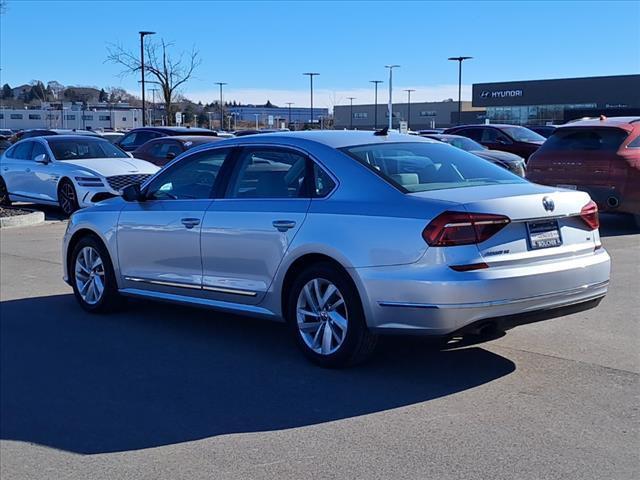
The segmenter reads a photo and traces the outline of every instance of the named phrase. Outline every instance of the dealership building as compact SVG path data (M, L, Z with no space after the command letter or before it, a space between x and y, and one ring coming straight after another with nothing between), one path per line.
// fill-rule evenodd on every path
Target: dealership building
M640 115L640 75L619 75L612 76L520 81L474 84L472 90L472 103L474 107L486 110L486 119L492 123L504 123L526 125L561 124L577 118L603 115L610 116Z

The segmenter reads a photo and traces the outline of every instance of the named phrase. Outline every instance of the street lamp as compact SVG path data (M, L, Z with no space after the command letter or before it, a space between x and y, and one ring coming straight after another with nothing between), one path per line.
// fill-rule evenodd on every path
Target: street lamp
M148 35L152 35L156 32L146 31L139 31L140 39L140 50L141 72L141 79L142 101L142 125L146 127L146 116L145 111L146 107L145 102L145 76L144 53L144 37Z
M291 105L295 104L292 102L286 102L286 104L288 107L288 119L289 129L291 126Z
M220 130L224 130L224 126L223 107L223 95L222 90L223 92L223 86L227 84L228 83L222 82L215 82L216 85L219 85L220 93Z
M375 97L374 118L374 128L376 131L378 126L377 119L377 115L378 95L378 84L383 83L383 81L379 80L373 80L369 81L375 85Z
M312 126L313 124L313 77L319 75L319 73L311 72L307 72L302 74L310 77L310 109L311 117L310 122Z
M457 61L459 62L458 89L458 113L457 124L459 125L461 121L461 89L462 67L462 61L471 59L474 57L466 56L460 56L458 57L449 57L448 60L453 61Z
M151 125L155 125L156 108L155 101L155 94L159 89L155 87L151 89L152 93L152 101L151 120Z
M354 129L353 128L353 100L357 97L347 97L350 101L350 130Z
M259 118L260 114L256 114L258 113L254 114L255 118L255 125L256 130L259 130Z
M387 65L384 67L389 69L389 87L388 110L388 114L389 118L388 123L388 129L391 130L392 128L393 117L392 102L392 73L394 68L400 67L400 65L394 65Z
M411 98L411 92L415 92L415 89L405 89L404 91L408 93L408 103L407 122L407 130L411 129L410 128L410 118Z

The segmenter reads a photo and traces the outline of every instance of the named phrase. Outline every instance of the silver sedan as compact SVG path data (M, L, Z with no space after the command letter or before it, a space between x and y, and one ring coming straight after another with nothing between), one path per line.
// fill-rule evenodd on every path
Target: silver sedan
M343 366L361 361L373 351L379 333L407 333L447 337L490 328L506 329L518 324L595 307L607 292L611 262L600 241L597 208L586 193L536 185L457 148L433 140L382 132L342 132L319 131L246 136L196 148L178 158L141 186L127 187L122 196L73 214L64 238L64 274L82 308L94 313L114 309L128 296L200 306L287 322L300 348L313 361L324 366Z

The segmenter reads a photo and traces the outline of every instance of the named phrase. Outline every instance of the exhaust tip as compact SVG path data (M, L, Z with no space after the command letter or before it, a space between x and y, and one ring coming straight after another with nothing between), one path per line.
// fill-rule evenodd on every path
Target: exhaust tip
M606 202L608 207L612 208L616 208L619 206L620 202L618 198L619 197L611 196L609 197L608 197Z

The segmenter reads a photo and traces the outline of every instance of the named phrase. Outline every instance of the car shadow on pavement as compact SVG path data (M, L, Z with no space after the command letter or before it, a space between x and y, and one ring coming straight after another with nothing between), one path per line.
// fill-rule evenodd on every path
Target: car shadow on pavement
M141 449L234 433L266 431L306 426L373 413L426 401L482 385L515 371L512 361L478 347L441 351L419 339L385 338L370 363L345 370L327 370L310 365L298 351L283 324L163 304L132 302L127 310L113 315L89 315L79 308L71 294L6 301L0 304L0 439L31 442L77 453L92 454Z

